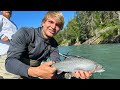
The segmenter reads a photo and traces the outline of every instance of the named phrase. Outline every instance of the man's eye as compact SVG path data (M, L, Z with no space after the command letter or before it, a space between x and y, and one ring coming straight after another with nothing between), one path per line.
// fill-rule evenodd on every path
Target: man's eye
M51 23L53 23L53 21L48 21Z
M56 26L61 27L61 25L60 24L56 24Z

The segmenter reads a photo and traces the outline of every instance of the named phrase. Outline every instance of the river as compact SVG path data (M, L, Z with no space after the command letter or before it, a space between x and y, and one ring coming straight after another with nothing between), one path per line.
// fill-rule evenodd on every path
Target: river
M105 69L105 71L101 73L94 73L92 77L95 79L120 79L120 44L101 44L97 45L88 45L72 46L63 46L59 47L59 49L60 53L72 55L82 56L88 59L93 60L102 65ZM61 61L63 58L64 57L61 57Z

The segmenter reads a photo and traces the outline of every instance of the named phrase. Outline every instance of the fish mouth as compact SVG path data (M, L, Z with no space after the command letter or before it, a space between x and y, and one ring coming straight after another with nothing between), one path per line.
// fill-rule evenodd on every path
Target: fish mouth
M104 67L103 69L102 69L95 71L100 73L105 71Z

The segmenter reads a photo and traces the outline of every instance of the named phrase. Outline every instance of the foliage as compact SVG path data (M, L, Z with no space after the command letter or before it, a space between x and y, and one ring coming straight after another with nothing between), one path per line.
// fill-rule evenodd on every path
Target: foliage
M67 42L72 43L69 45L72 45L77 42L79 41L79 42L83 43L91 38L96 36L97 35L101 35L102 38L107 39L115 36L120 34L119 31L120 33L120 12L118 11L76 11L76 13L74 17L75 18L73 18L69 21L67 25L64 29L65 30L61 30L59 34L54 37L58 40L56 41L58 41L59 45L63 43L63 42L65 43L69 43ZM109 28L108 29L108 30L105 29ZM117 29L116 27L117 25ZM102 32L104 33L101 33Z

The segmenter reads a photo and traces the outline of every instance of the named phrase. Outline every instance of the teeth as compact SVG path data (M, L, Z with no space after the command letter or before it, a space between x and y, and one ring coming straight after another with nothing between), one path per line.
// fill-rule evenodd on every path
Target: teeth
M52 32L51 30L50 33L54 34L53 30Z

